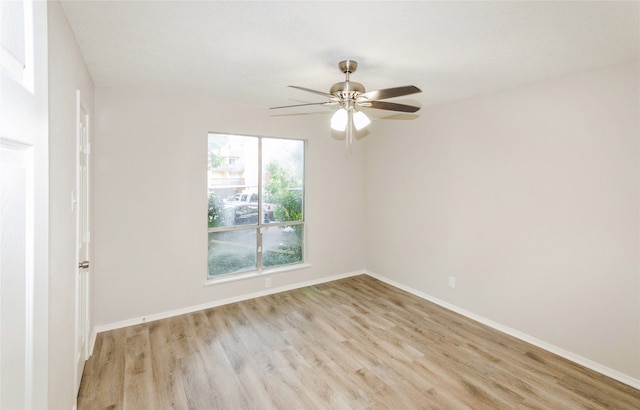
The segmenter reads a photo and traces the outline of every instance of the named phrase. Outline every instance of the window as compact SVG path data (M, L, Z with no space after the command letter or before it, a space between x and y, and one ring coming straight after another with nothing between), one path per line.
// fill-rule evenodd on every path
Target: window
M215 278L224 275L257 272L282 266L303 263L304 247L304 164L305 142L301 140L210 133L208 137L208 277Z

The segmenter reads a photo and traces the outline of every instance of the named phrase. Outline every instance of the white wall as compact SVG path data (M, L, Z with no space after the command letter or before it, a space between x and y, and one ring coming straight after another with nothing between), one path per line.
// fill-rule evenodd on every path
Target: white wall
M356 144L350 157L346 160L344 144L329 135L329 115L283 115L263 107L241 107L215 103L205 98L154 91L96 88L95 197L94 265L95 269L95 324L100 326L189 307L265 290L264 277L204 287L207 271L206 186L207 136L208 131L309 139L306 223L309 268L275 275L271 278L274 288L363 269L364 264L363 223L364 183L362 145Z
M80 89L87 109L93 118L93 83L61 6L59 2L48 2L49 73L49 236L49 409L70 409L75 403L74 371L75 361L74 349L75 343L75 303L76 217L71 208L71 192L75 189L76 177L76 90Z
M607 68L585 72L513 90L423 110L419 119L409 123L389 122L366 142L366 220L367 270L390 279L632 377L640 380L639 165L639 86L637 61ZM448 276L457 278L456 289L448 289Z

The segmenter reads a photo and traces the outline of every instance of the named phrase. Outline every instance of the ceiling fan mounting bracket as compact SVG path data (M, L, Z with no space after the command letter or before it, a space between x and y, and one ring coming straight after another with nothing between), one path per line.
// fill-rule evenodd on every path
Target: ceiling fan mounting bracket
M341 71L345 74L354 73L357 69L357 62L353 60L342 60L344 61L340 61L338 65Z

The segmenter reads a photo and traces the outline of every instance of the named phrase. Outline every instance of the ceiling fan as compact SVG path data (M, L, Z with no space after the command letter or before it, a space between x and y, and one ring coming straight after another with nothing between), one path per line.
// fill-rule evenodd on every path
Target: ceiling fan
M362 84L350 80L350 75L357 70L357 62L353 60L343 60L338 63L339 68L345 75L345 81L336 83L331 87L328 93L303 87L290 85L290 87L327 97L330 101L273 107L269 109L276 109L315 105L336 105L341 107L333 114L331 121L331 127L338 131L347 131L346 142L348 149L353 139L353 128L360 130L369 124L370 120L362 111L358 111L356 107L362 107L410 113L418 111L421 107L384 101L381 100L422 92L418 87L411 85L377 90L367 92Z

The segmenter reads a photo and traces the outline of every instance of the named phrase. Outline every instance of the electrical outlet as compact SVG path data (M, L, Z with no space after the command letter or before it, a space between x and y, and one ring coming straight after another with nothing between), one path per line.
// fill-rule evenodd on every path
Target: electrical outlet
M451 288L455 288L456 284L456 278L451 276L449 276L449 287Z
M272 279L271 277L267 277L266 279L265 277L265 288L270 288L272 285Z

